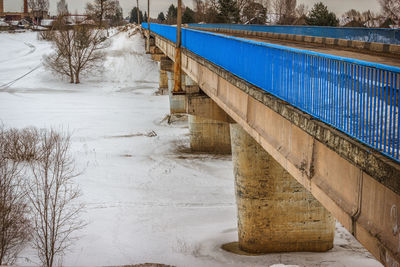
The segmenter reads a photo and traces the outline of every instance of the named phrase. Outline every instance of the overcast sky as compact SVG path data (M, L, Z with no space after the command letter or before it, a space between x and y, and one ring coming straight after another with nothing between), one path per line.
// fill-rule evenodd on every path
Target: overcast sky
M303 3L307 5L311 8L314 3L321 1L327 5L329 9L335 12L339 17L346 11L353 8L360 11L370 10L376 12L380 11L378 0L297 0L298 4ZM151 16L156 17L161 11L165 12L170 4L176 4L177 0L151 0ZM68 4L70 12L75 13L75 12L82 13L87 2L91 0L65 0ZM4 0L6 11L18 11L22 10L22 6L23 0ZM119 0L124 12L124 16L129 15L129 10L136 6L136 0ZM56 9L56 4L58 0L50 0L51 13L55 15ZM147 10L147 0L139 0L140 8ZM184 4L191 7L192 5L192 0L183 0Z

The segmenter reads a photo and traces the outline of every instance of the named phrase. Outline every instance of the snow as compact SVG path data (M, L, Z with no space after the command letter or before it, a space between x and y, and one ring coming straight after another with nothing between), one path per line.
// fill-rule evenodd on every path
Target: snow
M51 19L43 19L41 22L41 26L48 26L46 27L52 26L55 20Z
M169 112L169 97L153 95L158 86L158 67L144 51L144 42L138 34L129 38L130 31L113 35L103 73L96 76L84 78L81 85L72 85L58 78L41 66L42 55L51 52L51 44L37 40L37 33L27 32L17 34L0 33L0 51L8 51L0 54L0 120L9 127L53 127L67 129L73 134L73 151L77 164L77 169L84 173L76 179L83 192L82 201L88 206L84 217L90 224L78 234L82 237L65 256L63 262L64 266L111 266L151 262L182 266L361 266L371 267L381 266L341 225L337 223L335 247L327 253L284 253L253 257L234 255L222 250L220 245L237 240L233 169L230 157L204 154L192 154L188 152L189 141L187 123L179 122L168 125L164 119ZM27 247L19 261L19 265L33 266L38 264L35 252Z

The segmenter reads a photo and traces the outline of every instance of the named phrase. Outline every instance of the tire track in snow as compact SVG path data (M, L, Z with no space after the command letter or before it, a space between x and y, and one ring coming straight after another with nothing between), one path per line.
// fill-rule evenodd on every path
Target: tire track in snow
M6 90L4 90L10 87L10 86L14 84L18 81L24 78L41 67L42 65L42 63L41 63L23 75L9 82L2 85L0 85L0 92L6 92Z
M0 64L2 64L11 61L17 60L27 56L35 52L37 48L36 47L36 46L29 42L26 42L22 41L30 50L25 54L17 57L8 59L1 61L0 60ZM21 41L13 39L14 38L7 38L10 40L15 41L20 43Z
M3 92L12 85L18 81L24 78L41 67L42 66L42 62L38 65L26 73L11 81L7 83L0 85L0 92L3 91ZM35 52L37 48L36 47L36 46L29 42L23 42L26 46L30 48L30 51L23 55L18 57L0 61L0 64L4 64L3 63L17 60L27 56ZM18 40L16 40L12 38L9 38L9 40L14 40L12 41L21 42Z

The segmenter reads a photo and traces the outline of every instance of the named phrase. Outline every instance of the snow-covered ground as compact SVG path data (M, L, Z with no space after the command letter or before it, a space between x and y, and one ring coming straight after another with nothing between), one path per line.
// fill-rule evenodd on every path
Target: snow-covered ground
M0 33L0 119L7 127L53 127L67 129L73 134L73 149L78 169L84 172L77 180L83 192L82 200L88 206L84 217L90 224L78 234L82 237L65 256L63 262L65 266L107 266L154 262L180 266L353 266L382 266L367 252L338 223L334 248L326 253L285 253L254 257L233 255L219 248L223 244L237 240L236 219L232 166L231 157L188 153L189 142L187 124L182 122L169 125L163 120L169 112L168 97L153 95L158 87L158 66L144 52L144 44L139 34L129 38L126 32L112 36L112 45L109 49L104 73L99 76L83 79L81 85L72 85L60 80L41 66L42 56L52 50L47 42L37 40L36 33L27 32L16 34ZM18 264L31 266L38 264L34 251L27 248Z

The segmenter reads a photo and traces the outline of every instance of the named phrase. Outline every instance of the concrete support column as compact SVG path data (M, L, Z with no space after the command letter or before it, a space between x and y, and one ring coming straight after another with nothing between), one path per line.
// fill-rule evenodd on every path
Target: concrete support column
M238 218L239 248L245 252L256 253L309 251L318 252L327 251L333 247L335 221L331 214L301 185L288 173L238 124L231 124L230 130L232 145Z
M186 111L189 115L188 121L189 121L190 144L192 152L201 152L223 154L231 154L231 143L229 123L233 121L212 99L200 91L199 87L195 85L193 81L187 77L185 80L186 89L188 92L186 99Z
M163 70L160 69L159 89L159 93L162 95L164 95L168 94L168 75L167 71Z
M185 95L183 94L174 94L173 92L175 84L175 73L173 72L167 72L168 78L168 83L170 102L170 110L171 114L184 114L186 113L185 104ZM182 74L182 81L184 82L185 77Z
M201 152L223 154L231 154L231 143L230 134L229 123L224 122L205 118L198 116L189 115L188 119L189 123L190 141L191 150L194 152Z

